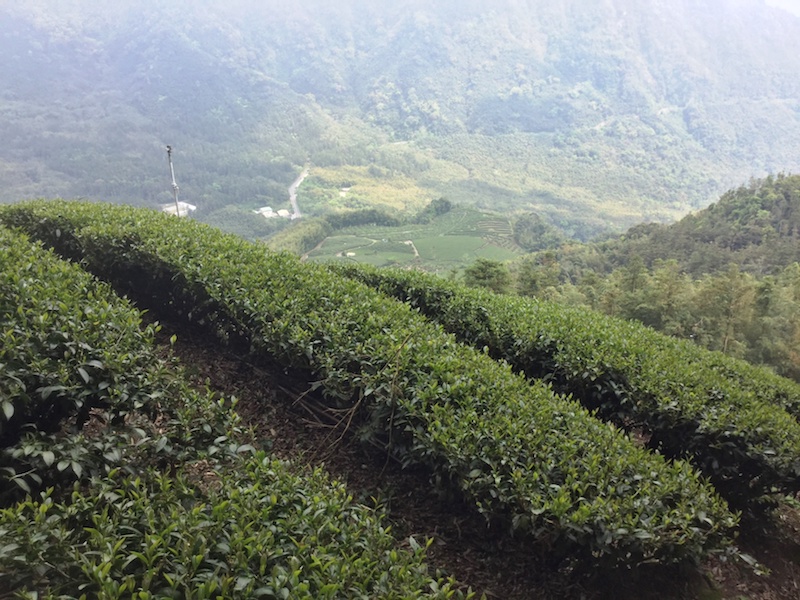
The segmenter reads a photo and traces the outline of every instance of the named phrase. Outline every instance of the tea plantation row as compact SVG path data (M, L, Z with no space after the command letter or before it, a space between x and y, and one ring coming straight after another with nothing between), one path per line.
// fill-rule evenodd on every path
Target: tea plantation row
M310 265L203 226L143 210L68 202L33 202L3 208L0 218L6 224L21 228L151 308L202 326L253 354L315 379L332 405L347 409L361 436L381 443L407 463L423 463L446 485L452 486L490 520L506 523L560 554L588 557L607 563L691 559L724 545L737 520L703 478L684 461L670 462L637 446L616 429L600 422L575 401L553 393L549 385L528 381L480 351L461 344L408 307L319 266Z
M450 582L428 576L423 547L401 551L377 512L353 503L343 486L316 471L300 475L284 464L235 441L240 436L230 404L191 391L173 367L156 357L153 344L154 326L142 327L140 313L83 270L0 225L0 490L9 490L0 503L0 597L79 598L338 598L463 597Z
M335 272L355 279L405 302L456 335L459 340L487 350L495 359L502 359L531 378L549 380L556 389L572 395L603 418L627 429L639 428L649 439L648 446L667 456L688 458L709 478L728 501L740 508L751 508L773 496L800 490L800 426L794 417L800 415L800 386L770 372L655 332L639 324L533 299L498 295L485 290L473 289L421 272L376 269L353 265L329 267Z

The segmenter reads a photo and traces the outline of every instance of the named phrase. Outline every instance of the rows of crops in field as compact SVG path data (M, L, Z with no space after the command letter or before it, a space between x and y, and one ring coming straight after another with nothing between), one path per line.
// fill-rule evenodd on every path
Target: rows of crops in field
M337 272L366 283L413 306L465 342L488 351L495 358L502 359L532 378L548 380L558 390L572 395L603 418L630 430L637 429L648 437L648 446L670 457L685 457L694 463L729 501L742 508L751 508L800 488L800 453L800 386L769 372L652 331L640 324L606 317L598 313L525 298L496 295L488 291L472 289L424 273L352 266L335 268Z
M155 325L143 326L139 311L117 296L109 286L19 234L0 226L0 525L0 597L87 598L217 598L464 597L450 582L429 576L422 545L413 550L400 550L376 511L354 503L343 485L332 481L319 470L303 473L236 440L243 436L229 402L190 390L175 365L158 357L154 347ZM198 481L198 469L213 474L212 480Z
M359 437L382 446L406 463L423 465L493 522L504 523L544 545L554 555L569 555L611 564L657 560L666 562L699 557L726 544L737 519L694 467L681 460L669 461L636 445L625 434L595 418L576 401L553 392L549 384L531 382L481 351L465 346L407 306L314 264L307 264L200 225L141 210L79 203L39 203L16 204L1 211L3 223L21 228L145 304L205 328L223 339L248 348L253 358L273 361L318 383L332 407L348 412Z
M391 265L412 265L434 271L462 268L478 258L505 260L515 257L521 252L514 240L511 224L508 219L468 208L457 208L449 213L435 217L430 223L418 224L407 224L396 227L357 227L348 229L328 238L308 256L315 261L339 260L368 264L379 267Z

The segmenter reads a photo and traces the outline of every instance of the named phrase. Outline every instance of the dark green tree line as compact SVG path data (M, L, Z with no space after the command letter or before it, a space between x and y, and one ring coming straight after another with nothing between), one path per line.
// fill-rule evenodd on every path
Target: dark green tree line
M571 305L589 307L613 316L639 321L659 331L681 338L694 340L699 345L759 364L768 365L780 374L800 381L800 263L794 263L774 275L760 277L743 271L739 266L732 264L723 272L695 278L683 271L676 260L657 261L652 268L645 267L642 260L635 260L605 276L590 272L571 282L552 253L536 260L530 258L513 265L513 290L522 295L537 296Z

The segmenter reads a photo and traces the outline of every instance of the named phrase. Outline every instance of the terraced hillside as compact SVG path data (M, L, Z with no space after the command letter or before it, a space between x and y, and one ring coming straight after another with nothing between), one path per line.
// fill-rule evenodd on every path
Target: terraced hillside
M247 444L231 401L191 389L174 363L159 358L153 343L159 326L142 326L141 313L75 264L66 262L19 234L0 226L0 332L3 337L0 358L0 597L215 598L463 597L452 582L428 575L423 548L402 549L383 526L381 514L352 500L343 485L332 480L319 470L304 472Z
M460 500L466 510L556 564L580 570L708 561L710 556L734 556L738 518L723 497L767 524L772 505L797 491L800 427L794 416L796 391L779 378L760 377L751 391L742 383L758 373L688 350L661 337L554 306L504 305L504 298L475 294L422 279L404 283L406 304L336 273L195 223L140 209L60 201L23 203L1 209L0 222L47 244L159 317L206 334L258 366L276 368L302 382L320 399L315 411L338 424L342 437L364 441L383 455L428 475L443 494ZM146 396L131 409L157 421L159 411L174 410L183 419L182 438L143 434L153 457L138 479L115 480L117 453L107 453L93 468L97 478L83 497L66 501L29 498L3 512L0 528L16 540L0 552L18 584L27 580L24 564L36 564L44 523L35 517L50 510L82 518L103 503L92 495L145 498L140 487L175 491L162 494L166 512L193 537L200 522L178 511L196 491L192 473L166 468L188 461L180 448L195 447L201 460L242 468L237 485L224 477L201 486L202 507L214 516L230 505L247 520L258 505L276 506L306 484L299 479L271 484L277 468L266 454L248 458L253 449L236 433L226 401L191 401L208 412L210 433L182 405L191 393L156 360L123 374L152 383ZM306 544L289 533L286 572L251 563L252 579L219 580L215 586L279 585L296 597L355 597L365 589L384 589L386 597L449 594L454 583L426 575L421 550L402 555L380 540L378 554L352 554L352 589L336 588L323 559L311 551L308 566L299 570L294 558L321 544L335 554L344 533L329 543L301 517L286 516L286 526L316 533ZM28 401L47 405L55 393L74 400L66 414L83 415L87 389L107 390L94 373L106 359L79 356L74 369L59 358L49 367L69 384L24 384L16 371L4 379L10 398L30 399L3 405L4 433ZM214 560L263 555L283 543L265 538L254 555L230 520L212 535L233 541L212 547L192 542L200 569L191 573L165 572L163 582L202 586ZM124 578L124 559L111 552L111 575L100 581L92 563L69 566L97 585L144 585ZM85 475L45 446L52 440L43 437L29 462L38 469ZM23 492L47 481L38 471L21 468L10 475ZM88 410L112 410L106 423L127 427L128 421L114 418L114 401L134 396L102 395ZM29 289L16 283L20 269L3 257L7 289ZM10 302L5 304L6 336L18 336L17 313ZM115 525L102 521L91 544L112 536ZM66 264L40 249L32 265ZM350 500L329 501L332 515L349 512ZM30 314L55 314L79 302L71 300ZM408 592L379 586L394 585L395 560ZM23 437L10 440L6 455L15 456L15 443L36 444ZM31 252L21 234L6 246ZM143 500L132 503L145 516L152 510ZM141 553L128 564L144 565L151 555ZM91 307L69 322L79 322L95 313ZM87 281L95 281L73 264L68 266ZM39 270L33 280L48 282L48 273ZM536 334L537 310L545 327ZM65 541L74 521L64 520ZM323 529L344 531L333 521ZM300 513L313 509L290 502ZM376 576L361 574L361 564Z

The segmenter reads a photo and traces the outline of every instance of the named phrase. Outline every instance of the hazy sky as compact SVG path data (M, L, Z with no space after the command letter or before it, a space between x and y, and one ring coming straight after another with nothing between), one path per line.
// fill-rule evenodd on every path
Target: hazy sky
M783 8L799 16L800 16L800 0L766 0L767 5L775 6Z

